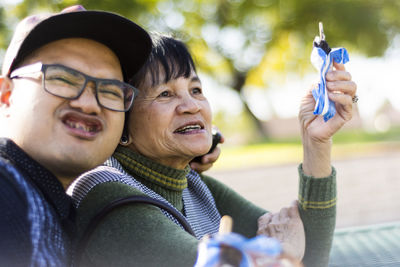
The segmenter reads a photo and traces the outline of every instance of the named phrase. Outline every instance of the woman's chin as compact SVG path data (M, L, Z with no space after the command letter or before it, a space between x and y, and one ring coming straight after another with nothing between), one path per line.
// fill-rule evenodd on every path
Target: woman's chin
M193 158L202 156L208 153L209 149L199 149L197 150L193 150L190 152L190 156L193 157Z
M188 152L187 154L192 156L194 157L201 156L208 153L211 147L211 144L207 142L198 143L198 144L191 142L193 143L187 143L185 144L181 143L181 148L183 148Z

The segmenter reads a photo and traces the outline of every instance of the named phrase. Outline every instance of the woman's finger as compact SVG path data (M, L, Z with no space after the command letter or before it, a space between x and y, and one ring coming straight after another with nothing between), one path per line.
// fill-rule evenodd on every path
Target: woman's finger
M352 97L349 95L337 93L329 93L329 97L332 101L336 103L336 105L341 105L344 111L348 113L349 117L347 118L348 120L351 118L352 114L352 105L353 107Z
M338 63L334 61L333 62L333 67L337 70L343 70L344 72L345 68L344 64Z
M279 221L282 223L287 221L289 216L288 215L288 208L282 208L279 213Z
M326 85L328 90L332 92L336 91L339 92L349 95L352 97L355 95L357 88L356 83L352 81L334 81L332 82L327 82Z
M294 218L294 217L298 217L298 218L300 217L298 209L298 201L296 200L295 202L294 200L288 210L288 213L289 217Z
M272 213L266 213L258 218L257 225L258 223L258 229L257 234L267 234L267 229L272 217Z
M276 226L275 224L270 224L269 226L268 224L267 230L269 234L269 236L274 237L280 240L282 239L279 239L279 231Z
M280 222L280 213L274 213L271 219L271 224L279 224Z
M259 225L269 224L271 220L273 214L270 212L268 213L266 213L258 218L258 225L261 226Z
M328 72L327 71L326 77L325 75L327 81L337 81L341 80L346 81L350 81L352 78L351 74L349 72L340 70L332 70Z

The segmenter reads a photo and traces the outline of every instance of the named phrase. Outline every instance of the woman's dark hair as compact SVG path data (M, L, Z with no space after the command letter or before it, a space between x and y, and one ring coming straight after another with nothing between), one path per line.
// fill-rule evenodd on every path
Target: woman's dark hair
M152 50L146 62L143 66L129 81L129 83L141 91L143 85L147 76L151 77L151 87L182 77L189 78L193 70L196 72L195 65L191 55L184 43L170 36L164 35L160 33L150 33L153 45ZM129 110L125 114L125 123L123 133L124 138L129 138ZM164 80L160 80L162 76Z
M152 43L153 41L153 47L149 57L145 64L139 71L139 72L130 79L130 84L131 84L140 90L147 76L150 75L151 79L151 87L155 86L162 83L166 83L171 80L181 77L189 78L192 71L196 71L192 57L189 52L188 49L184 43L172 37L158 33L151 33ZM160 80L162 76L162 80Z

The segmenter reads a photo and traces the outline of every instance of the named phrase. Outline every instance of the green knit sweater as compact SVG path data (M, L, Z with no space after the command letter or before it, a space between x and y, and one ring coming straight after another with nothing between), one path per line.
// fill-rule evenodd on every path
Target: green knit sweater
M183 230L161 213L159 209L153 206L142 204L120 207L111 213L103 220L95 231L83 254L82 266L193 266L196 260L198 240ZM333 169L331 176L320 179L305 176L300 165L299 170L300 179L299 186L299 208L306 232L306 251L303 261L306 266L327 266L335 224L336 194L335 170ZM179 210L183 211L182 191L186 185L186 175L189 169L178 170L155 163L144 157L134 153L119 149L114 155L128 172L138 180L165 198ZM219 211L221 215L229 214L234 220L234 231L249 237L255 236L257 229L257 219L267 211L251 203L220 182L208 176L202 176L203 180L209 188L212 193ZM86 226L95 213L111 201L117 198L133 195L144 195L140 191L125 184L113 182L96 185L84 198L77 210L78 235L82 234Z

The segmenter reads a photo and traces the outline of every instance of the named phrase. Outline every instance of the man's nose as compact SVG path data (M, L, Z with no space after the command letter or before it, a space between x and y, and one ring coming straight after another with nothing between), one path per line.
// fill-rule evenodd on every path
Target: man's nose
M83 112L87 114L99 114L101 111L101 107L98 102L96 98L96 93L95 84L91 83L88 83L79 97L79 98L72 100L70 100L70 106L79 109Z

